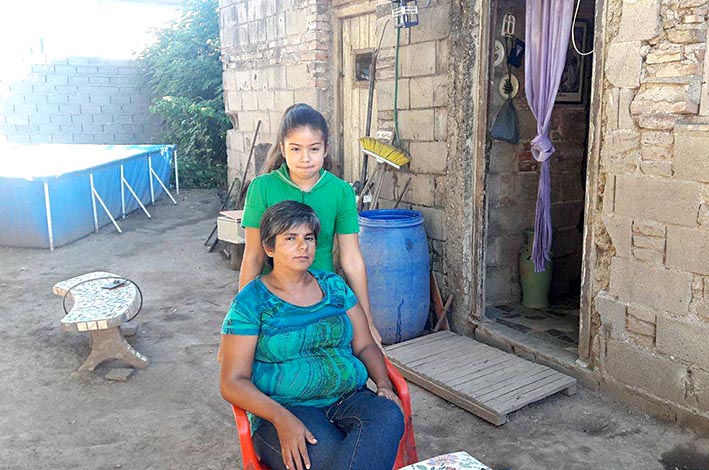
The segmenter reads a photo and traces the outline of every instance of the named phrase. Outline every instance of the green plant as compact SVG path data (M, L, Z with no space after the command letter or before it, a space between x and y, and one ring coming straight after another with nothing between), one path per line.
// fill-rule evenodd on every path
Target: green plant
M226 131L230 128L230 123L224 112L222 80L222 66L220 58L219 25L217 0L185 0L183 15L167 27L157 31L157 41L142 52L139 58L143 75L152 93L151 111L162 119L167 142L177 144L180 169L180 182L183 187L198 187L203 188L222 187L226 186Z

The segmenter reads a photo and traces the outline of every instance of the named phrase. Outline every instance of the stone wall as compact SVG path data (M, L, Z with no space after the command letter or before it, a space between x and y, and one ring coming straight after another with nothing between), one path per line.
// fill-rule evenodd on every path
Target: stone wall
M222 53L224 73L225 108L234 126L227 134L229 180L242 175L257 123L262 121L257 142L268 145L273 142L283 111L294 102L304 102L323 112L328 122L332 122L332 86L330 82L331 67L332 35L330 29L330 2L326 0L220 0ZM257 172L264 157L262 152L255 165ZM250 177L254 175L252 167Z
M595 202L601 210L593 224L596 265L592 274L597 330L594 352L605 386L673 418L709 422L709 263L709 159L705 158L709 142L709 121L698 114L709 106L703 86L707 51L706 20L709 4L706 0L684 0L678 1L642 0L609 3L605 30L605 80L602 95L602 142L600 150L599 198Z
M449 53L448 46L450 2L442 0L420 10L420 25L407 29L402 29L400 36L399 69L398 126L400 140L412 159L408 168L394 172L387 172L382 189L380 207L392 207L408 181L408 188L401 198L400 207L421 211L424 217L424 225L429 238L433 269L437 272L443 272L443 244L447 239L445 216L448 150L447 142ZM385 33L377 64L377 89L378 129L390 130L394 129L393 112L395 47L395 31L390 23ZM377 10L377 36L381 35L382 29L391 16L391 5L383 4Z
M158 142L161 128L158 119L149 113L150 93L139 76L137 65L134 61L81 57L70 58L32 64L30 71L22 80L4 84L0 94L0 139L12 143L137 144Z
M518 266L518 253L525 239L524 230L533 227L540 167L530 153L530 141L536 136L536 121L527 102L524 89L524 63L519 68L512 66L510 71L519 80L519 92L513 101L517 114L521 140L517 145L496 139L490 142L487 183L488 224L485 291L487 304L517 302L521 299ZM581 282L582 230L582 214L584 201L588 92L580 103L557 103L554 108L550 135L556 150L550 162L552 189L553 256L552 296L560 296L578 294ZM512 13L516 18L516 36L523 40L525 32L525 3L518 0L506 0L494 3L496 21L492 23L492 39L505 43L500 29L505 13ZM505 100L498 90L500 82L508 75L507 60L490 70L492 87L488 119L491 127ZM587 22L592 33L593 1L583 1L577 19ZM585 58L585 79L590 81L591 57ZM581 50L589 50L588 45L579 44ZM590 82L583 85L588 90Z

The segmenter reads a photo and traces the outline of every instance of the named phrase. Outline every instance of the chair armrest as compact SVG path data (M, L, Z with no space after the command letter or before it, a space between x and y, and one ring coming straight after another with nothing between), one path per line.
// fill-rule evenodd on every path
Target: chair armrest
M412 414L409 389L407 383L396 367L390 362L386 356L384 358L389 378L404 408L405 417L410 417Z
M252 440L250 423L245 411L237 406L232 404L232 408L236 423L238 432L243 464L245 470L260 470L264 468L260 462L254 448Z

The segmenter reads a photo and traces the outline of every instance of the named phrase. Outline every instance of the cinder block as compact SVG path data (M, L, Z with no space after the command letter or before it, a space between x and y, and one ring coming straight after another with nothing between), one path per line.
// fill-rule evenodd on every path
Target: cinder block
M288 87L292 89L305 88L309 86L310 80L310 76L307 69L307 65L303 63L304 64L293 64L288 66L286 70L286 76Z
M434 111L434 140L439 141L447 141L447 134L448 130L447 123L448 112L447 108L436 108Z
M695 226L701 197L699 185L693 182L626 175L618 175L616 179L615 198L615 210L618 215L688 226Z
M674 312L680 314L687 314L692 295L691 290L692 275L688 273L673 271L633 260L614 257L611 264L610 294L616 296L619 300L627 303L632 302L648 306L657 310Z
M72 124L92 124L93 120L92 121L92 116L89 114L78 114L72 116Z
M437 174L445 174L447 166L447 156L448 152L446 142L411 142L409 147L411 160L410 167L414 173Z
M294 103L294 94L292 90L279 90L274 92L274 106L275 110L279 113L284 113L285 109Z
M403 110L399 112L399 126L400 138L403 140L434 141L434 109L423 109L421 110Z
M22 114L14 113L10 113L5 115L6 124L14 126L17 125L25 125L29 124L29 116Z
M605 360L605 369L607 374L618 381L636 387L649 394L677 403L681 402L684 398L685 392L685 381L687 374L687 368L683 365L651 352L637 348L626 342L612 340L608 342Z
M113 76L109 78L109 83L115 86L123 87L130 86L132 85L131 80L132 77L126 76L121 76L117 77Z
M705 275L709 275L709 237L709 231L705 230L684 228L685 227L667 226L667 245L666 262L668 267L682 271L686 271Z
M68 96L64 97L69 99L66 100L68 101L56 103L61 105L67 103L77 105L86 105L90 104L90 96L85 94L73 94Z
M110 104L113 105L127 105L131 103L131 101L130 96L126 95L114 95L110 97Z
M421 212L424 219L424 225L427 235L431 238L442 241L446 240L447 236L445 211L440 208L433 208L417 206L413 206L413 209Z
M380 111L392 111L394 108L394 80L382 80L377 83L375 96L377 101L377 109ZM400 79L397 100L397 106L399 110L411 109L410 98L410 83L409 79Z
M413 44L406 46L400 48L400 75L403 77L410 77L432 75L436 74L436 42L431 41L418 44Z
M429 76L425 77L417 77L411 78L409 82L410 102L410 106L412 109L421 108L428 108L433 107L434 99L433 76Z
M705 323L696 321L692 323L672 318L665 315L658 315L657 320L657 330L656 345L658 351L679 359L685 360L705 370L709 370L709 335L709 325Z
M693 385L691 392L687 398L687 401L692 405L704 411L709 411L709 373L696 368L690 368L691 381Z
M71 124L72 120L72 116L67 114L68 115L61 115L55 114L50 116L50 120L52 124L56 124L60 125Z
M60 104L58 112L62 114L73 115L82 113L81 112L81 110L80 105L76 104Z
M406 193L402 199L413 204L425 206L432 206L434 203L434 198L435 180L433 176L423 174L417 175L411 175L411 182Z
M58 85L67 85L68 83L68 79L66 75L60 75L50 74L45 77L45 82L48 84L57 86Z
M706 158L706 149L709 148L709 132L705 131L687 131L677 127L675 129L675 139L673 165L674 172L677 177L694 181L709 182L709 159Z
M310 15L306 9L295 9L290 11L286 11L285 16L286 34L290 36L305 33L307 29Z
M75 85L77 86L86 85L90 83L90 77L80 76L68 76L67 79L67 83L70 85ZM106 81L107 83L107 78Z
M420 12L421 20L418 26L411 29L411 43L417 43L427 41L443 39L448 37L450 30L450 3L442 2L437 4L434 4Z
M600 291L593 301L596 309L599 313L601 321L601 327L609 338L620 341L627 337L625 328L626 322L626 305L616 300L606 291Z
M602 220L607 231L616 250L616 256L627 258L631 257L632 237L632 232L631 228L632 218L613 215L603 215Z

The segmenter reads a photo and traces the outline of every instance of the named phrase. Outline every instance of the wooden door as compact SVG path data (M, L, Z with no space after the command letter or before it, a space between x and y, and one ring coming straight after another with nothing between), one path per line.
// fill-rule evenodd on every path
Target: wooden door
M340 121L342 125L341 136L342 147L343 176L346 181L353 182L360 178L363 159L359 144L359 138L365 136L368 101L368 67L372 52L376 44L376 17L374 13L368 13L341 19L341 56L342 72L340 77L341 83L341 97L342 101ZM376 135L376 86L373 98L371 134Z

